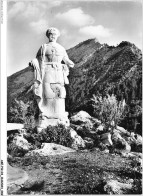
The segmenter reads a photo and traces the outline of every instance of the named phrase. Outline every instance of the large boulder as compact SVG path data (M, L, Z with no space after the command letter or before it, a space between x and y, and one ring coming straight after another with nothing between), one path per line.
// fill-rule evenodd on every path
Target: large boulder
M11 166L7 163L7 190L9 194L10 194L14 193L20 189L23 184L27 181L29 177L26 171L22 170L23 169L13 167Z
M139 135L134 133L131 133L130 137L128 137L128 143L129 143L131 147L131 151L138 152L142 152L142 146L143 140L142 136Z
M25 155L27 152L33 148L31 144L29 143L28 142L23 136L22 134L16 133L14 136L14 137L10 135L9 134L7 145L7 150L9 155L12 156L16 156L20 157Z
M67 153L71 152L75 152L76 151L72 149L58 144L52 143L43 143L41 147L41 149L39 149L33 150L26 154L25 156L32 156L36 155L41 156L58 155Z
M132 147L131 148L131 151L138 152L142 152L142 147L143 139L141 135L137 134L136 134L133 132L131 133L124 129L123 127L117 126L115 130L114 128L113 134L114 140L117 140L117 136L118 138L118 142L116 141L118 144L120 139L120 142L122 139L122 144L126 146L128 148Z
M95 145L95 141L92 139L88 137L85 137L84 140L86 148L89 149L93 148Z
M137 134L136 134L132 132L131 134L131 138L135 140L137 145L142 145L143 141L143 139L141 135Z
M15 184L19 185L24 183L28 178L28 173L27 175L26 171L22 170L23 169L13 167L11 166L7 163L7 183L8 185Z
M127 130L122 127L118 126L117 125L115 130L122 136L126 135L127 136L131 135L130 134Z
M96 140L97 132L96 134L97 130L96 129L101 123L100 121L90 116L87 112L83 111L78 112L76 115L75 115L70 118L71 126L77 133L79 135L83 138L85 137L89 137Z
M140 166L140 171L142 172L143 163L142 159L143 161L143 154L141 153L135 152L131 152L129 153L122 153L122 157L130 158L134 158L132 159L136 160L138 166Z
M81 111L79 112L70 118L70 122L76 125L83 125L83 124L87 126L87 127L92 129L95 125L100 125L101 123L99 120L92 117L86 112L85 111Z
M129 193L132 188L132 184L130 183L128 184L119 182L116 180L109 180L111 181L107 181L106 185L104 187L104 191L108 194L115 194L120 195Z
M120 150L126 152L130 152L131 151L131 147L128 143L119 133L120 132L114 131L111 138L113 142L113 145L115 149Z
M85 148L85 142L76 132L76 131L71 128L70 131L71 138L73 139L73 142L71 147L74 149L77 149L75 150Z
M13 139L13 143L18 147L22 148L22 149L27 151L30 150L31 146L25 138L22 137L24 136L18 135Z
M111 133L107 132L109 133L105 133L101 135L100 134L100 139L102 143L108 146L112 146L113 144L112 140L111 139Z

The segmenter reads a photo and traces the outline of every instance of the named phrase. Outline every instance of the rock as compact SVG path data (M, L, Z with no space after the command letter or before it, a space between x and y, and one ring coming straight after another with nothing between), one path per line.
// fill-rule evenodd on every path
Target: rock
M137 134L135 134L135 137L138 144L141 145L143 144L143 139L141 135Z
M13 194L18 192L26 181L30 178L29 177L26 171L22 170L23 169L13 167L11 166L7 163L7 190L8 194Z
M10 185L8 185L7 188L7 192L9 195L12 194L17 194L17 192L19 192L21 188L21 186L20 185L12 184Z
M77 134L83 138L88 137L89 137L95 140L97 139L97 133L95 129L94 130L85 125L80 125L82 126L78 126L73 129L77 132Z
M141 153L135 152L131 152L127 154L129 154L129 156L135 156L141 159L143 158L143 154Z
M95 124L98 125L102 124L101 123L101 121L99 121L99 120L92 117L86 112L85 111L81 111L79 112L75 115L70 118L71 123L78 125L83 125L83 124L87 126L89 127L87 128L93 128Z
M7 154L7 158L10 158L11 160L12 156L8 153Z
M29 180L25 182L22 188L24 190L29 190L34 189L35 186L37 189L41 189L41 188L44 184L44 180L36 179L29 179Z
M114 132L111 138L113 142L113 144L116 149L123 150L125 152L130 152L131 151L131 147L127 142L119 133L114 131Z
M24 183L28 178L28 175L24 170L10 166L7 162L7 185L9 185L9 186L13 184L20 185Z
M121 135L124 134L131 134L129 132L122 127L118 126L116 128L117 132L118 130Z
M131 150L135 152L142 152L142 146L143 140L142 136L139 135L134 133L131 133L131 136L129 138L129 143L131 146Z
M135 158L135 160L139 163L141 167L143 166L143 162L142 161L143 157L142 153L132 152L128 153L122 153L122 157L131 158Z
M41 147L42 147L41 149L33 150L26 154L25 156L33 156L37 154L40 156L44 156L55 155L63 154L71 152L75 152L76 151L72 149L58 144L52 143L43 143Z
M104 187L104 191L108 194L115 194L119 195L128 193L132 188L132 184L128 184L119 182L116 180L111 180L109 181L108 181Z
M107 149L107 145L101 142L100 142L97 147L102 151L108 150Z
M104 129L104 124L103 126L102 124L98 126L96 130L99 131L101 131L101 133Z
M130 152L131 151L131 147L126 141L126 145L124 150L127 152Z
M105 153L109 153L109 150L107 149L104 150Z
M112 140L111 139L111 134L109 133L105 133L101 135L100 138L101 142L106 145L108 146L112 146L113 144Z
M90 116L87 112L83 111L78 112L76 115L75 115L70 118L71 124L72 122L71 126L77 133L77 134L83 138L85 137L89 137L96 140L97 134L96 127L100 125L101 123L100 121Z
M26 151L30 150L31 146L26 139L21 136L22 135L18 135L13 139L13 143L18 147L22 148L24 150L28 150Z
M75 149L78 149L85 148L85 142L76 132L76 131L71 128L70 130L70 134L73 140L73 142L71 147Z
M131 133L131 137L136 141L137 145L142 145L143 141L143 139L141 135L133 133Z
M89 149L94 147L94 140L90 138L86 137L85 136L84 140L86 148L88 148Z

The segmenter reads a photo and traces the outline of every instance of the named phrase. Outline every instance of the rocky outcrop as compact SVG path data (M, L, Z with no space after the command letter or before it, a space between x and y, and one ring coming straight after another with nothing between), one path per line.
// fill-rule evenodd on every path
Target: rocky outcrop
M41 147L41 149L33 150L26 154L25 156L33 156L38 154L40 156L47 156L54 155L58 155L71 152L75 152L76 151L70 148L66 147L65 147L61 145L52 143L43 143Z
M86 137L85 136L84 141L86 149L91 149L95 146L96 140L95 142L92 138Z
M92 117L86 112L85 111L81 111L77 113L70 118L70 122L77 125L84 125L82 124L86 125L90 130L91 127L91 129L95 126L96 125L94 124L99 125L101 124L101 120L100 122L99 120Z
M128 184L119 182L116 180L111 180L105 183L107 184L104 186L104 191L108 194L114 194L118 195L127 194L132 188L132 184Z
M12 156L20 157L25 155L26 153L32 149L32 147L31 143L30 143L24 138L22 134L18 133L17 134L17 129L15 134L13 131L10 135L10 131L8 132L9 134L7 142L7 151L9 155L9 157Z
M132 133L128 140L128 142L131 146L132 151L137 152L142 152L142 149L143 139L141 135Z
M36 129L34 129L29 132L28 129L22 129L15 133L14 139L8 136L8 153L13 156L22 156L26 154L30 150L35 150L31 153L39 152L37 153L45 153L45 147L41 149L41 143L47 143L51 144L51 150L52 148L52 143L55 143L70 147L71 148L76 150L83 149L90 149L96 147L100 148L102 150L110 151L118 153L124 155L130 152L130 151L135 152L141 152L142 148L142 138L140 135L132 133L130 134L127 130L122 127L118 126L113 131L109 130L105 130L104 126L98 119L94 118L84 111L80 111L74 115L70 118L71 123L70 127L66 128L62 126L56 127L48 127L40 133L37 133ZM58 151L53 151L53 155L54 153L58 153ZM33 149L38 148L38 151ZM47 153L51 153L48 150ZM8 133L10 134L10 130Z
M91 117L88 113L84 111L80 111L70 118L71 126L77 133L79 135L83 138L87 137L91 138L96 139L97 137L96 129L101 123L98 119Z
M127 142L118 132L114 131L114 132L111 138L113 142L114 148L118 149L122 151L129 152L131 151L131 147L130 146Z
M7 162L7 189L8 193L12 194L14 192L18 191L21 187L28 179L29 178L27 172L19 168L17 168L10 166Z
M111 139L111 134L109 133L105 133L101 135L100 138L101 142L107 146L112 146L113 144L113 143Z
M73 139L72 145L71 146L72 148L77 150L80 149L84 149L86 145L85 146L85 142L76 132L76 131L71 128L70 131L71 138Z
M31 149L30 148L31 146L25 138L22 138L24 137L19 135L15 137L13 141L13 142L15 145L16 146L22 148L22 149L27 151Z
M131 151L135 151L140 152L142 148L142 138L140 135L136 134L130 134L127 130L122 127L118 126L113 131L107 130L106 131L104 127L98 119L91 117L88 113L84 111L80 111L74 115L70 118L71 122L71 126L75 131L84 141L86 148L97 147L98 147L103 150L113 149L118 153L128 153Z

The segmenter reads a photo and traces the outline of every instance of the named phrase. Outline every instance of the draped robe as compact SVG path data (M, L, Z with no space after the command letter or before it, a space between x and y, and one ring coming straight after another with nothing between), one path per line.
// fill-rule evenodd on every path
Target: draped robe
M67 77L69 73L69 67L73 67L74 63L70 60L65 50L62 46L57 43L51 42L42 45L39 50L37 54L36 58L31 61L31 64L34 68L34 81L33 90L36 97L36 98L40 112L40 116L43 121L43 125L44 123L45 125L44 118L51 119L56 119L63 121L68 121L67 115L69 115L65 111L65 103L66 91L64 85L65 84L69 84L68 78ZM63 60L65 64L60 63L62 62ZM49 125L49 123L46 124Z

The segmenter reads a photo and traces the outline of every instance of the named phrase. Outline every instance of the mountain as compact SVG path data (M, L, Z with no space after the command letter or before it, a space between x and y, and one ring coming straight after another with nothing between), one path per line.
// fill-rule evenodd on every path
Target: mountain
M141 51L135 45L128 42L121 42L117 47L111 46L106 45L108 44L100 44L99 42L95 42L93 38L82 43L67 51L70 58L76 63L75 67L71 70L69 78L70 82L68 89L68 101L67 105L69 110L72 111L78 110L83 107L88 106L90 98L95 94L99 92L103 94L112 93L118 95L119 98L125 98L128 103L132 99L136 99L140 100L141 98L142 59L142 55Z
M110 46L106 44L100 44L97 39L90 39L83 42L68 50L67 51L69 57L75 64L74 68L70 69L70 73L69 78L70 84L66 88L67 92L66 107L68 112L73 113L80 110L84 110L92 114L93 110L91 100L93 94L98 95L98 94L105 95L108 93L111 94L115 94L119 100L125 98L127 104L134 110L137 106L141 107L142 93L142 55L141 50L137 48L134 44L126 41L121 42L118 46ZM33 100L33 96L30 88L32 84L33 80L33 73L30 67L28 67L23 70L16 73L8 77L8 111L14 99L23 100L25 103L29 100Z

